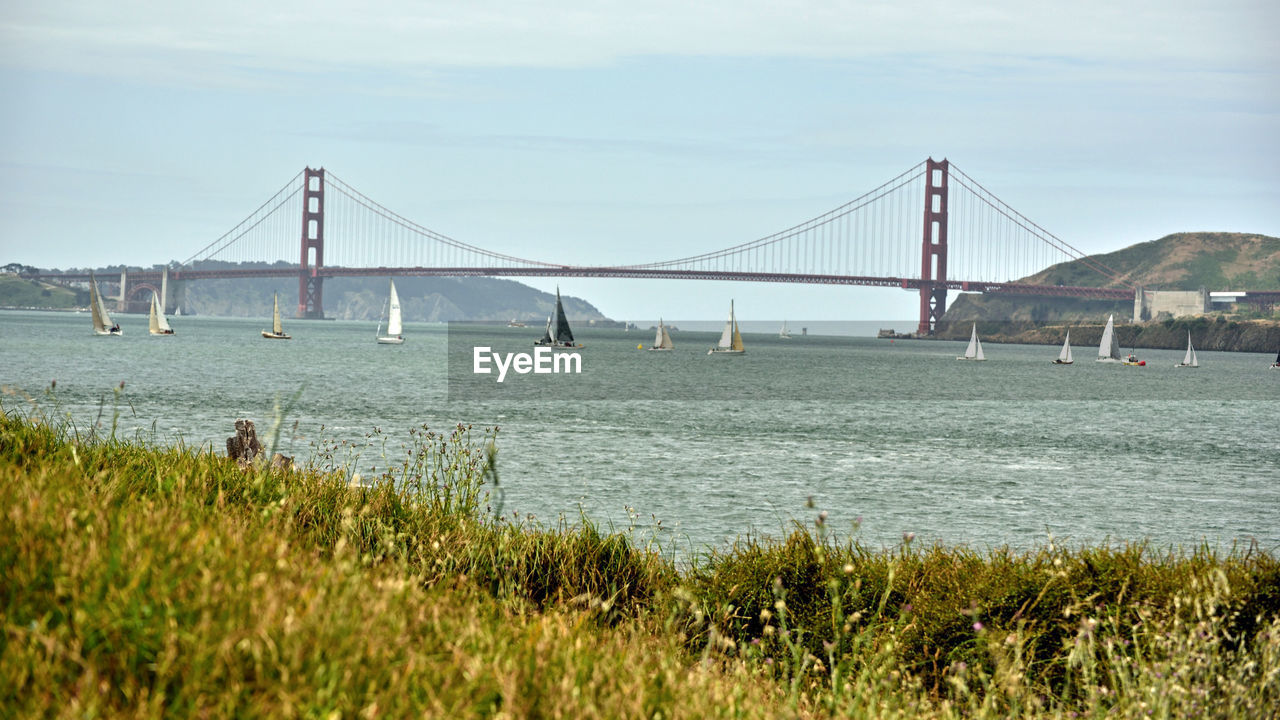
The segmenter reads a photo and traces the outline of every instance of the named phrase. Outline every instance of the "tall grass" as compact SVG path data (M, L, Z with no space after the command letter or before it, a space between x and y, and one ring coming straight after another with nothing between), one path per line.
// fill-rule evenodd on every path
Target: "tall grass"
M355 478L342 444L321 447L298 469L240 467L203 449L150 447L30 412L19 415L12 405L0 414L0 608L0 715L89 716L401 717L405 715L539 717L1267 717L1280 701L1280 566L1272 554L1248 547L1222 556L1206 548L1180 554L1140 545L1071 549L1049 545L1029 552L915 546L878 551L827 536L822 518L779 539L750 537L681 568L652 544L641 547L582 518L545 527L502 514L495 431L417 429L405 453L368 478Z

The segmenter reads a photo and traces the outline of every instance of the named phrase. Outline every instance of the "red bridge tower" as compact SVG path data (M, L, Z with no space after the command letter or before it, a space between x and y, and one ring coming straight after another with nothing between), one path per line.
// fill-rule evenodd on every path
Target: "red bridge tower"
M948 160L936 162L930 157L927 161L920 295L920 311L917 335L933 334L939 321L945 312L947 296L947 245Z
M324 242L324 168L313 170L306 166L304 173L301 248L299 276L299 300L297 316L301 318L323 318L322 297L323 277L318 274L323 265ZM314 258L311 257L310 250L314 250Z

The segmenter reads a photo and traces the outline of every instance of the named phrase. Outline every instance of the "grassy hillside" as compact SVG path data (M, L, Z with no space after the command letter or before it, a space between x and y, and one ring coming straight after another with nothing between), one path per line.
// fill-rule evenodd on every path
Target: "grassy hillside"
M1082 261L1063 262L1019 281L1031 284L1101 287L1142 286L1151 289L1178 290L1196 290L1203 287L1213 291L1242 289L1265 290L1280 289L1280 238L1244 233L1191 232L1173 234L1157 240L1136 244L1114 252L1090 257L1119 273L1115 281L1091 269Z
M512 280L481 277L402 277L395 280L405 321L505 321L515 318L533 325L541 325L554 312L555 296ZM201 280L185 285L184 313L228 317L270 317L273 293L280 293L284 314L291 316L296 309L298 283L296 277L285 278ZM327 318L375 321L382 317L388 293L388 277L354 278L329 278L323 284L323 303ZM88 306L88 290L75 290L24 279L15 274L0 274L0 307L63 309ZM607 320L593 304L569 294L574 280L565 280L563 300L567 315L572 321ZM268 263L197 262L197 269L220 269L232 267L272 268ZM98 270L100 280L119 278L120 267L108 271ZM131 311L145 312L149 298L134 301ZM275 264L289 268L288 262Z
M0 308L34 308L67 309L87 306L89 302L89 295L87 291L78 291L58 286L18 277L16 274L0 274Z
M1117 281L1101 274L1081 260L1058 264L1016 282L1028 284L1103 287L1141 286L1150 290L1197 290L1203 286L1211 291L1233 289L1280 290L1280 239L1256 234L1196 232L1170 235L1160 239L1131 246L1115 252L1090 256L1117 272ZM975 321L1025 323L1048 322L1099 322L1113 313L1120 317L1133 317L1133 301L1108 301L1030 296L1015 297L969 293L954 298L942 320L953 328Z
M1071 549L1050 545L1028 553L911 546L875 551L828 537L823 514L782 540L750 537L688 565L677 565L633 529L607 535L585 520L545 527L490 513L502 501L491 436L473 438L469 428L415 434L417 445L371 488L350 487L345 470L318 456L297 471L235 464L203 450L150 448L83 428L52 427L38 406L57 407L52 390L35 402L31 419L15 416L12 395L0 407L0 617L0 705L6 716L747 718L1266 717L1280 702L1280 563L1267 551L1169 553L1141 545Z

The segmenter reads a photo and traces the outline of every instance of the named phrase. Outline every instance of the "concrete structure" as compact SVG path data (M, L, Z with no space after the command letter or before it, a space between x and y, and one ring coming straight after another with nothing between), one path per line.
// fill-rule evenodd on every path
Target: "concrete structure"
M1160 291L1148 290L1140 287L1135 290L1133 322L1140 322L1152 319L1164 312L1176 317L1199 315L1207 313L1210 308L1209 294L1204 287L1196 291Z

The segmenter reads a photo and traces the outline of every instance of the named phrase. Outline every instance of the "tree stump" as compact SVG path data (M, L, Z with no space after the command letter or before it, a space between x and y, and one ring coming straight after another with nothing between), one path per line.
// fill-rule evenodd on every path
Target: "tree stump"
M250 464L262 451L262 446L257 438L253 421L245 419L235 420L236 435L227 439L226 444L228 457L234 459L242 466Z

